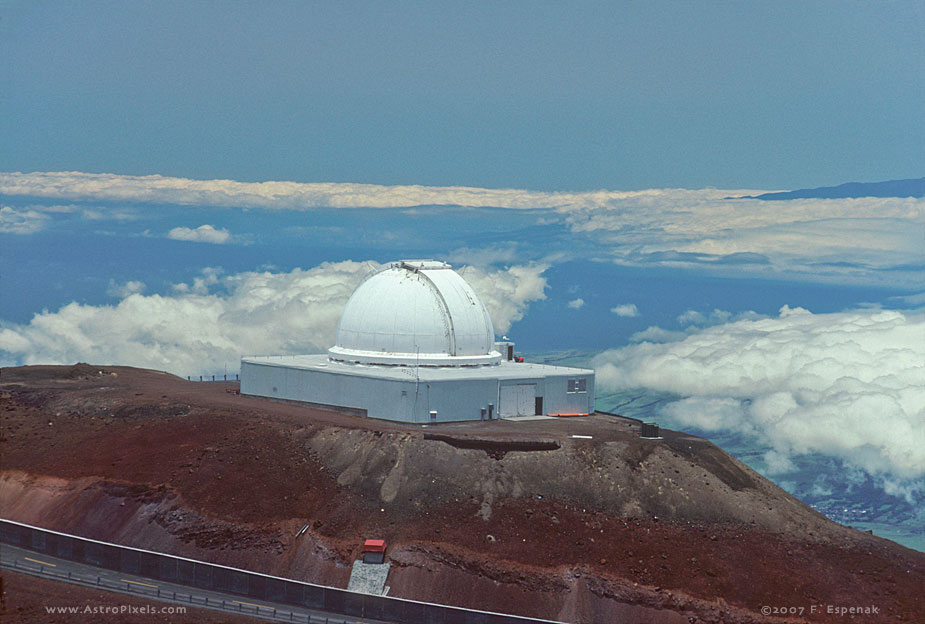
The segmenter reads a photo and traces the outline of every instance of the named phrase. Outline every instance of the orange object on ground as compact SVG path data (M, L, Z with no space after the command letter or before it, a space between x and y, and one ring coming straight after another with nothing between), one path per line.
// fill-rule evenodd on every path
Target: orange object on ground
M589 416L589 413L548 413L547 416L554 417L578 417Z
M364 541L363 552L384 552L386 548L386 544L384 540L376 539L368 539Z

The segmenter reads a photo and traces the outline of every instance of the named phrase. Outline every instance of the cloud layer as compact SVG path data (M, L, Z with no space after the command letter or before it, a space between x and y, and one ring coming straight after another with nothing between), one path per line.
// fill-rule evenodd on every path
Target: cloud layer
M797 199L775 202L728 197L758 194L756 190L678 189L654 189L638 191L540 192L518 189L493 189L466 187L389 186L345 183L247 182L69 172L0 173L0 194L49 199L127 203L155 202L184 206L297 210L364 208L405 209L417 206L452 206L543 211L542 223L562 226L563 248L574 254L636 266L653 265L708 268L712 272L731 275L751 274L769 278L796 277L805 280L909 286L920 281L925 261L925 198L898 198ZM6 219L25 219L10 212Z
M647 192L602 191L590 193L549 193L510 189L492 189L456 186L448 187L432 187L416 185L398 185L392 186L352 183L305 183L274 181L254 183L229 180L196 180L155 175L135 176L73 172L0 172L0 194L47 198L120 202L152 202L184 205L299 210L325 207L338 208L400 208L433 205L519 209L554 208L587 204L600 204L611 200L636 196Z
M849 465L879 476L897 492L925 494L925 309L912 312L861 310L830 314L817 314L784 306L777 318L743 319L681 333L662 343L645 342L602 353L594 360L598 386L606 390L645 388L685 397L666 406L663 413L675 424L710 431L729 430L751 435L768 443L775 453L768 461L780 468L794 455L817 452L844 460Z
M374 262L326 263L308 270L297 269L288 273L250 272L224 276L219 270L207 269L192 283L177 284L170 294L142 295L143 283L111 284L111 294L124 296L116 306L93 306L71 303L54 312L37 313L28 325L0 324L0 351L6 352L6 364L66 364L84 360L99 364L131 365L169 371L183 376L221 371L226 363L231 371L236 369L241 355L310 353L322 351L332 345L341 311L354 288L366 275L380 267ZM544 297L544 266L515 266L505 270L487 271L472 268L464 272L467 280L483 299L498 333L507 331L512 323L521 318L530 302Z

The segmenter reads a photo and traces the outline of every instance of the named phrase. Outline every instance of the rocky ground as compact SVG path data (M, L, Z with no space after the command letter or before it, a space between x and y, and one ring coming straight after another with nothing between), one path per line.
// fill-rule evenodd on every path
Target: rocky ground
M2 369L2 470L0 496L4 517L73 533L343 587L364 537L386 538L392 563L390 595L576 622L782 621L762 615L761 608L803 607L802 622L846 621L826 607L876 606L881 614L858 621L918 621L925 612L925 555L831 522L705 440L663 430L664 440L640 440L637 422L603 414L578 419L452 424L426 427L386 422L231 394L226 384L189 382L163 373L126 368L74 366Z

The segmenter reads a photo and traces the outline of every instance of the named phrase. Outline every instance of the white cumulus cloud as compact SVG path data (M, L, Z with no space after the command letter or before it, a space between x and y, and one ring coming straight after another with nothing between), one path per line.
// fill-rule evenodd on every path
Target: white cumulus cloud
M667 342L671 342L682 339L687 336L690 332L668 330L655 326L651 326L643 330L632 334L629 338L629 343L649 342L662 343Z
M492 271L473 266L463 267L459 272L480 297L488 310L496 333L501 334L508 332L513 323L522 319L530 302L545 299L546 279L543 275L548 266L539 264L516 265L500 270Z
M0 233L18 234L22 235L31 234L40 231L45 228L51 218L42 212L31 208L18 210L8 206L4 206L0 208Z
M146 288L146 283L139 281L131 280L124 283L118 283L114 280L110 280L107 292L110 296L122 299L134 294L142 293Z
M635 317L639 316L638 307L634 304L631 303L627 304L622 304L612 307L610 311L618 316L623 317Z
M582 308L585 304L585 301L581 298L577 298L570 301L567 304L569 308L578 309Z
M311 353L324 351L334 343L336 326L345 303L360 280L381 266L375 263L346 261L283 273L251 272L227 275L216 269L206 270L190 284L176 284L171 294L142 295L143 283L111 284L113 292L124 296L116 306L95 306L71 303L54 312L37 313L28 324L0 323L0 351L5 352L7 364L67 364L79 361L147 367L183 375L200 374L235 367L242 355ZM545 296L544 266L516 266L495 271L465 270L465 277L484 301L498 333L507 331L513 322L521 318L530 302Z
M880 477L896 491L924 493L925 463L925 311L891 311L868 309L825 314L784 306L776 318L743 319L698 329L665 343L645 342L601 353L595 360L598 386L607 390L646 388L685 397L664 406L662 414L678 425L696 427L707 431L728 430L758 437L770 445L774 452L765 458L772 471L786 470L792 456L817 452L843 460L848 465Z
M213 225L205 224L196 228L180 227L176 227L170 230L167 237L171 239L176 240L217 244L224 244L229 242L231 238L230 232L225 229L216 229Z

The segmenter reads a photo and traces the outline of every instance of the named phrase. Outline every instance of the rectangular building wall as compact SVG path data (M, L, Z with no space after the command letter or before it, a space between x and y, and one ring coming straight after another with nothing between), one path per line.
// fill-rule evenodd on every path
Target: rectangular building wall
M498 383L496 379L414 380L395 380L243 361L242 363L241 394L361 410L369 417L406 422L431 423L430 410L437 411L436 422L443 422L480 419L482 407L487 410L490 403L497 411L497 393Z
M594 412L594 372L529 376L521 378L463 377L436 379L424 372L401 379L351 374L340 369L287 367L284 360L270 362L242 361L241 390L244 394L358 410L370 417L405 422L421 423L478 420L491 408L494 418L534 415L538 411L545 414ZM431 420L430 411L437 411L436 419Z
M545 379L546 396L544 398L544 413L552 414L592 413L594 409L594 374L581 375L549 376Z
M412 416L406 397L412 393L408 389L415 384L400 381L362 377L309 369L303 369L242 361L241 384L242 394L362 410L370 417L384 418L387 413L390 420L410 420Z
M422 404L427 406L424 412L420 414L416 422L430 422L429 410L437 410L437 422L469 420L480 420L481 410L485 409L487 415L489 405L493 405L494 418L498 418L498 380L491 378L483 379L463 379L421 382L420 395L424 400Z

